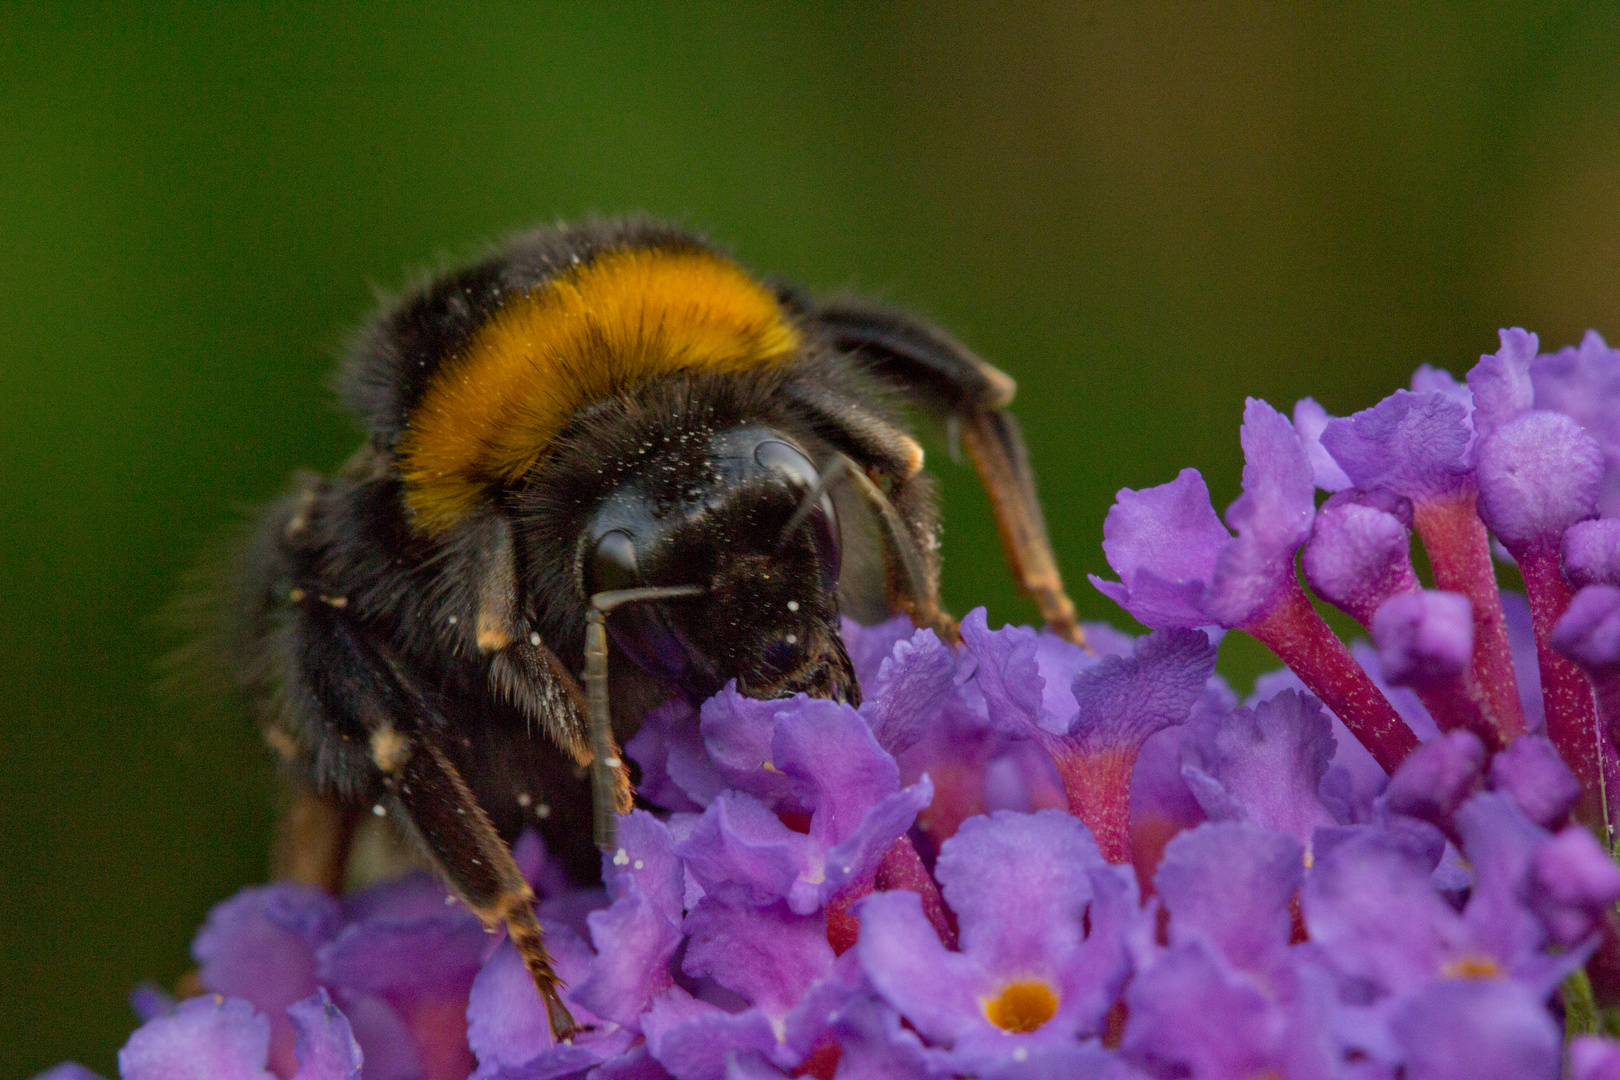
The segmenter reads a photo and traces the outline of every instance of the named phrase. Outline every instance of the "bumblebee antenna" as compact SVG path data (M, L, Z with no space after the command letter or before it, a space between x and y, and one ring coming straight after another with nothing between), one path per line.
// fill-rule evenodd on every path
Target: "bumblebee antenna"
M695 586L635 588L600 592L592 595L586 615L585 663L584 678L588 706L587 723L592 758L591 767L594 840L600 849L611 852L617 848L618 772L622 763L612 737L608 690L608 642L605 615L622 604L700 595L704 590Z

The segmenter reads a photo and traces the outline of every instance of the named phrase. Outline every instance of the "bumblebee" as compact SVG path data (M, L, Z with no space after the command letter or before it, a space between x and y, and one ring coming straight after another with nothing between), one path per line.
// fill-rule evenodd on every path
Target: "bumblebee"
M633 799L632 775L618 748L650 708L677 697L697 704L730 682L756 699L801 693L859 704L860 690L838 631L841 612L867 622L897 611L954 638L955 622L940 608L937 504L919 445L900 424L901 408L916 407L945 416L986 484L1012 570L1055 632L1081 638L1050 549L1024 445L1008 413L1014 382L938 329L893 310L763 282L688 232L649 221L611 221L541 229L510 239L478 263L432 280L388 304L355 340L338 379L343 402L365 425L365 442L336 476L299 475L292 492L260 515L234 573L230 663L296 783L277 854L279 876L337 888L361 812L386 814L490 928L504 925L531 971L559 1040L575 1032L510 844L530 824L578 876L594 875Z

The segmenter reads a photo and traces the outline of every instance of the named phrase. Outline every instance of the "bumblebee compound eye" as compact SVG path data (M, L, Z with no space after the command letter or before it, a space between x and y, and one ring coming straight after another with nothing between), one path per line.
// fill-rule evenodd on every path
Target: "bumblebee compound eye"
M841 566L841 539L836 511L828 489L834 476L820 474L808 457L795 447L776 439L768 439L759 443L754 450L754 458L757 464L786 478L793 486L802 490L806 499L815 499L802 520L810 529L819 560L823 586L831 592L836 586Z
M607 619L607 627L616 644L641 668L656 677L679 680L689 667L688 653L651 604L630 604L614 611ZM639 588L642 584L635 542L627 530L615 529L602 534L596 542L586 567L585 582L588 595Z
M631 536L623 530L612 530L601 536L595 544L586 574L587 594L633 588L640 584L635 544Z

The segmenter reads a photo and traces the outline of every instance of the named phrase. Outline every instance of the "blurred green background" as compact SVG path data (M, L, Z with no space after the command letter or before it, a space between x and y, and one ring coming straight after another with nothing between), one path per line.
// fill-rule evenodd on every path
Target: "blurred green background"
M204 546L300 467L334 467L357 441L325 387L337 347L382 290L520 226L589 212L652 211L708 231L752 266L821 288L858 287L934 316L1015 376L1060 558L1087 617L1119 618L1083 578L1102 569L1101 522L1117 487L1155 485L1196 463L1222 506L1238 491L1238 418L1245 393L1282 406L1311 393L1337 413L1370 405L1425 361L1464 371L1504 325L1525 324L1556 347L1591 326L1620 339L1620 8L1590 4L673 6L145 6L32 10L0 6L0 887L0 1076L22 1076L69 1057L109 1074L131 1022L124 995L140 977L170 983L187 967L187 941L209 905L264 873L273 789L266 760L245 723L193 721L151 692L164 641L155 615ZM1003 572L985 503L965 470L934 454L947 497L947 599L959 612L984 601L1000 621L1032 617ZM1230 641L1222 664L1240 682L1272 664L1256 645Z

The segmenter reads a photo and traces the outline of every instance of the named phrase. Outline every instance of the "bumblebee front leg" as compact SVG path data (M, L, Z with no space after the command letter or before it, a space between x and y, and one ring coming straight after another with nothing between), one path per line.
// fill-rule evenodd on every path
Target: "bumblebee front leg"
M561 983L555 972L533 907L535 896L505 844L450 759L429 737L401 735L385 724L372 733L372 753L384 777L391 800L395 801L443 872L450 887L490 928L503 925L527 967L546 1006L549 1029L558 1041L567 1041L580 1031L560 997Z
M335 737L351 748L350 768L372 770L396 819L408 825L451 889L491 928L504 925L528 968L545 1005L552 1035L561 1042L580 1031L560 997L561 983L554 970L533 907L535 897L506 845L442 744L449 726L385 643L355 624L346 609L312 597L301 601L295 627L302 699L318 707Z

